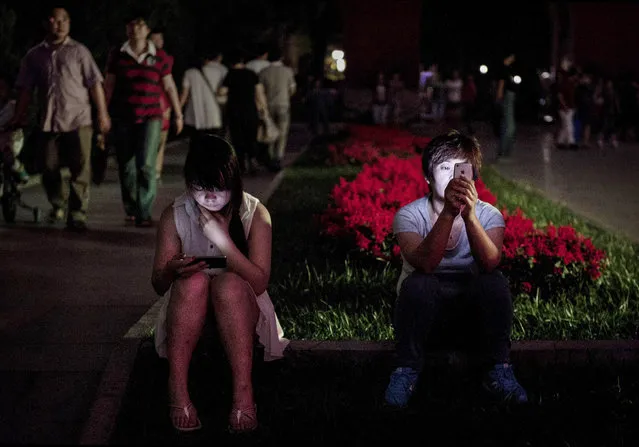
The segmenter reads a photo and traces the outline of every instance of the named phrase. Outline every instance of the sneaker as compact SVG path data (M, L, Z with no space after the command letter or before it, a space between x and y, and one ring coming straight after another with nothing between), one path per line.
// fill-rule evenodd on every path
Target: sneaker
M519 404L523 404L528 402L527 394L523 387L518 383L511 365L507 363L502 364L497 364L487 373L482 382L483 389L499 400L506 402L511 402Z
M61 208L52 208L47 217L47 221L50 223L55 223L63 221L65 218L65 213L63 209Z
M414 369L407 367L398 367L391 375L390 382L385 392L385 400L388 405L401 408L406 407L414 391L419 374Z

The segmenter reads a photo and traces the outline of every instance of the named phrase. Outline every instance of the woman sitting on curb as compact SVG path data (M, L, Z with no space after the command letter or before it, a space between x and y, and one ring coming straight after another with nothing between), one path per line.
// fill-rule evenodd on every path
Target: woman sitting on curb
M407 407L424 363L425 343L439 337L448 342L460 342L474 354L483 373L482 387L498 400L527 403L527 394L515 377L509 361L511 328L513 316L512 300L507 280L497 268L501 259L505 223L502 214L493 206L478 199L474 181L481 166L481 153L478 141L455 130L432 139L422 156L422 167L432 193L403 207L395 215L393 227L402 254L403 266L398 283L394 320L397 362L385 394L386 403L395 407ZM468 178L454 176L455 166L459 163L472 163L472 168L466 168Z
M193 351L200 337L209 312L213 314L232 374L233 401L229 419L229 429L233 432L252 431L258 426L251 377L255 333L264 347L264 361L281 358L287 343L267 291L271 261L271 222L268 210L254 197L243 191L239 164L233 148L225 139L211 135L204 135L193 140L184 167L186 191L163 211L159 224L151 285L160 296L171 290L159 314L155 334L155 346L159 355L168 359L169 367L168 387L171 423L179 431L191 431L200 428L201 424L190 398L187 387L189 366ZM218 256L226 257L226 268L211 268L203 261L196 262L195 257Z

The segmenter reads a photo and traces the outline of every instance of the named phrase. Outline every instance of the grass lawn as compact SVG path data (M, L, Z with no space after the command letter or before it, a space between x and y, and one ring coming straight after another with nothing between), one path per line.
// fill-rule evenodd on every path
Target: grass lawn
M339 340L351 339L374 340L390 340L393 336L390 321L400 266L378 261L364 261L347 258L339 247L327 248L327 244L318 237L320 228L313 218L326 208L331 190L341 177L351 181L361 168L350 166L329 167L323 164L326 151L325 146L317 145L306 152L294 167L287 169L284 179L267 204L273 219L273 257L270 293L287 337L298 339ZM482 170L482 178L487 186L498 198L498 207L513 211L518 206L540 226L551 222L555 225L570 225L593 240L594 245L607 251L609 264L598 284L585 295L573 296L555 296L551 302L524 295L514 297L515 311L513 340L556 339L627 339L636 337L639 319L639 247L626 238L612 234L581 218L564 207L552 202L530 188L518 185L503 178L489 165Z
M490 404L478 391L477 384L463 368L445 365L433 365L425 371L408 410L390 410L383 405L383 395L391 365L390 353L366 353L336 352L326 355L294 352L283 360L256 365L254 380L261 428L253 435L240 437L227 434L225 430L230 401L230 384L225 359L218 355L199 356L194 359L190 380L191 394L204 428L199 432L184 434L175 433L169 422L166 395L167 366L147 344L138 356L113 439L112 444L193 445L329 445L391 445L414 437L422 445L523 446L631 446L639 443L639 364L627 364L542 367L528 362L527 368L517 368L517 376L528 391L531 403L515 409Z

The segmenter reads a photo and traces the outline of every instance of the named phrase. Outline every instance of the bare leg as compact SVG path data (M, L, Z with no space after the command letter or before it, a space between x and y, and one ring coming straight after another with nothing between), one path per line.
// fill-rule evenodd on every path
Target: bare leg
M232 408L242 410L254 408L254 402L252 382L252 357L253 353L255 329L259 312L254 294L248 283L236 274L226 272L211 280L211 297L221 341L229 361L233 380L233 401ZM245 420L241 419L236 429L243 430L254 428L255 420Z
M207 313L209 286L210 280L208 275L204 273L197 273L188 278L176 280L172 287L170 300L167 311L167 356L169 363L168 393L171 405L185 407L191 403L188 391L188 371L193 351L200 337ZM191 418L182 413L175 414L174 424L181 428L196 425L197 412L193 409Z

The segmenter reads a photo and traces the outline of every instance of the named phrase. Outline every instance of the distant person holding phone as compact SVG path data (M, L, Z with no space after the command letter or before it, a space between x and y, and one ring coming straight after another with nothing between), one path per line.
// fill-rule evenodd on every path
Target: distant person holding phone
M210 310L215 320L220 339L228 358L233 379L232 406L228 422L231 432L253 431L258 425L251 378L255 335L264 347L264 361L281 358L287 343L267 291L271 261L271 222L269 212L259 200L244 191L238 159L232 146L223 138L208 134L193 137L184 167L186 191L164 210L159 223L151 284L159 295L169 294L158 316L155 334L155 346L159 356L167 359L169 364L168 390L170 418L175 430L192 431L200 428L201 424L188 392L188 372L193 351L201 335ZM205 261L196 261L195 257L226 257L226 268L210 268Z
M403 266L397 286L397 297L393 322L396 336L396 365L385 393L385 402L394 407L407 407L423 367L425 351L431 347L462 348L470 353L483 374L482 386L491 396L503 401L527 403L527 393L516 379L509 361L511 328L513 315L512 300L507 280L497 268L501 259L505 224L502 214L493 206L478 199L474 181L481 167L482 154L477 140L454 130L432 139L422 156L422 165L430 190L430 194L402 207L394 218L393 229L401 250Z

